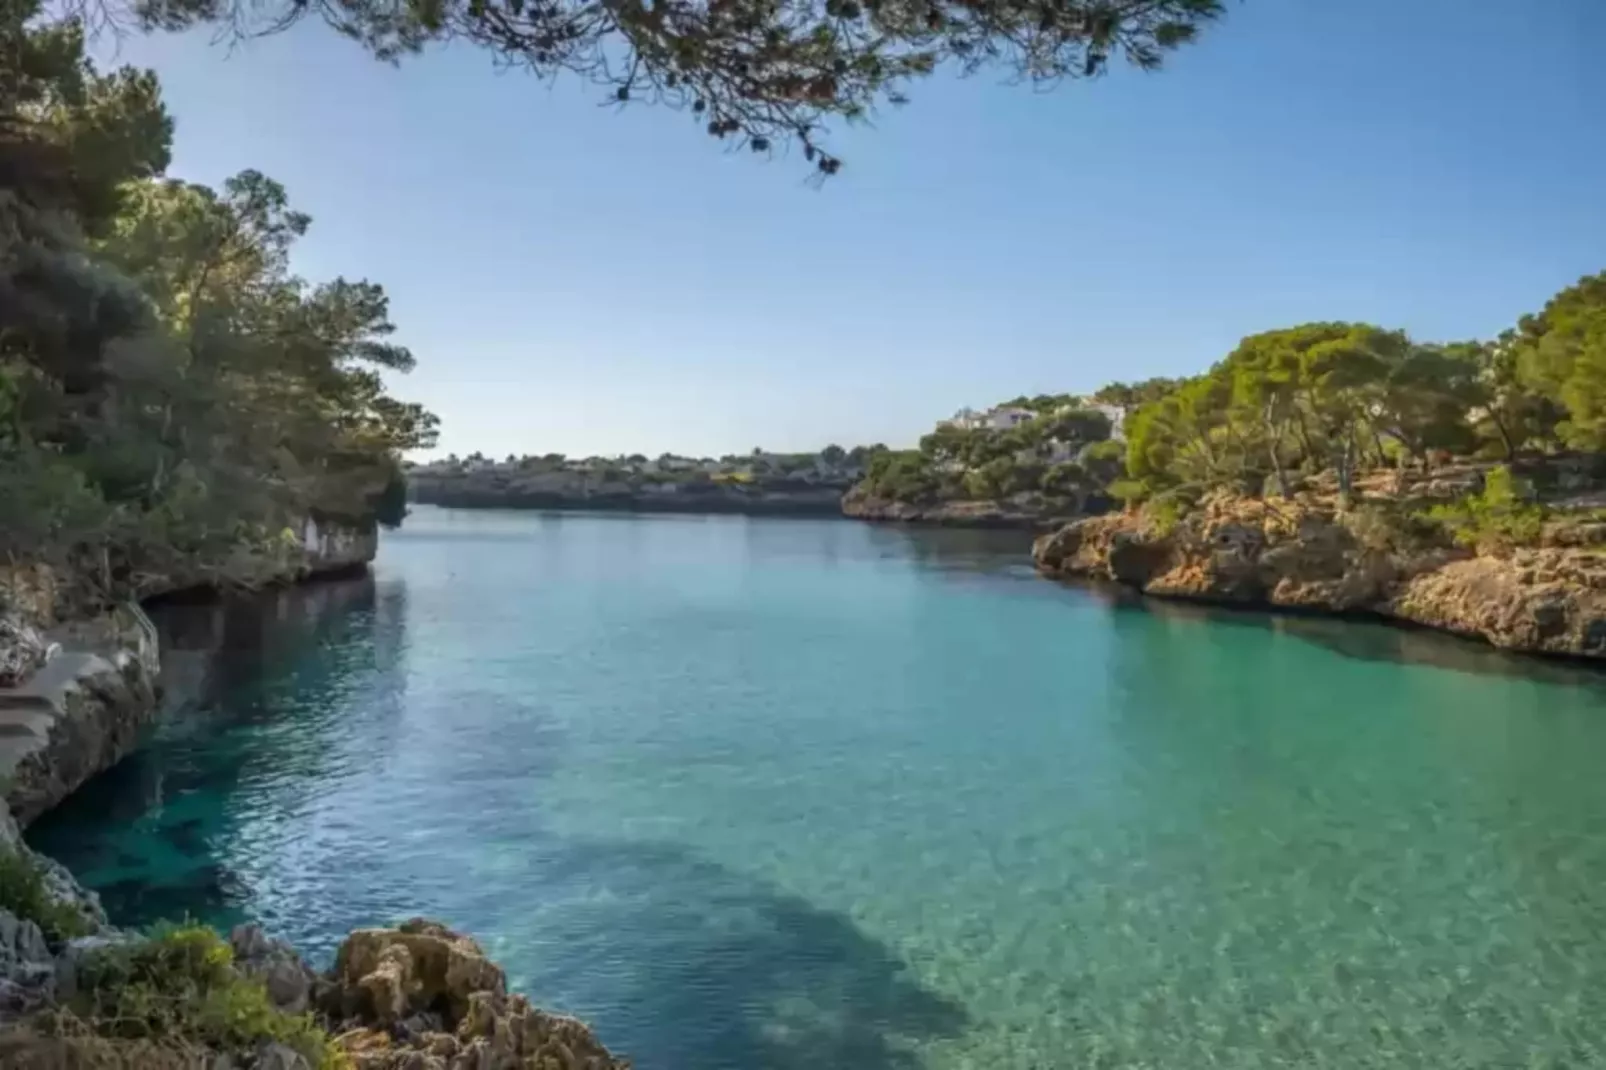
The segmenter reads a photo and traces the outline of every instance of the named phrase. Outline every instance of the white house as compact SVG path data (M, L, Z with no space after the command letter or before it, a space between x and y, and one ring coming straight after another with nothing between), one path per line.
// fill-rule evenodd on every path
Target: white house
M1124 441L1123 424L1127 411L1124 406L1099 402L1090 397L1083 397L1073 403L1062 406L1056 410L1057 415L1078 409L1100 412L1109 420L1111 427L1111 440Z
M1002 431L1011 429L1036 418L1039 414L1029 409L1007 406L1000 406L988 411L985 415L988 427L993 430Z
M981 413L969 408L960 409L953 418L939 422L939 426L947 426L968 430L985 429L997 431L1009 430L1035 418L1038 414L1033 410L1011 406L998 406Z

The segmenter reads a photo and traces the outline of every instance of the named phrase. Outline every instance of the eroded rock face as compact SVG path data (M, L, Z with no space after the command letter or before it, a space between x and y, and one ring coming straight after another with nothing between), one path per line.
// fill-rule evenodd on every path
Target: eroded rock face
M613 1057L580 1021L533 1008L523 996L507 994L505 974L485 956L478 943L436 922L416 918L393 929L355 930L341 946L320 1001L341 1046L358 1070L626 1070L628 1064Z
M71 651L55 656L20 685L0 688L0 774L5 777L4 798L17 822L23 826L61 801L89 778L121 760L133 748L141 732L154 719L157 709L154 674L147 662L131 651L106 652Z
M1208 498L1171 529L1160 532L1137 515L1115 514L1081 520L1036 541L1033 560L1044 574L1110 579L1155 596L1332 612L1371 613L1478 638L1512 650L1606 658L1606 550L1580 543L1576 526L1547 536L1543 545L1496 555L1440 546L1405 544L1369 527L1365 510L1340 512L1330 499L1308 496L1267 501L1222 494Z
M289 1013L301 1014L310 1008L318 978L289 944L269 937L256 925L239 925L232 930L229 938L236 966L245 975L260 979L276 1007Z

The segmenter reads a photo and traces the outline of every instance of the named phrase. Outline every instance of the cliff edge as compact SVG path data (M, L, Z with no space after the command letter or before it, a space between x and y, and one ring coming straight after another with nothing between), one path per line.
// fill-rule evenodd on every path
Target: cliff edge
M1180 517L1129 512L1079 520L1037 540L1033 550L1034 565L1047 576L1109 579L1154 596L1321 612L1370 614L1480 639L1516 651L1606 659L1606 527L1590 514L1556 515L1534 523L1534 532L1522 544L1459 544L1422 520L1421 502L1435 498L1365 500L1344 510L1332 494L1303 493L1290 498L1260 499L1218 490Z

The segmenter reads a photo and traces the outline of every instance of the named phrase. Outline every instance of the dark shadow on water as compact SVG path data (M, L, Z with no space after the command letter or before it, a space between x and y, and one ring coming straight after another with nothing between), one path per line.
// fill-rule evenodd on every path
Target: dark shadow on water
M1351 659L1427 666L1457 672L1491 676L1522 678L1569 686L1606 690L1606 668L1585 661L1504 651L1480 641L1401 622L1360 615L1351 616L1233 606L1152 598L1112 584L1069 581L1063 584L1110 607L1113 612L1145 613L1164 619L1204 622L1236 628L1252 628L1292 636Z
M543 862L543 875L592 903L561 927L572 937L535 951L535 969L528 979L532 996L554 998L595 1024L606 1043L632 1057L639 1070L913 1070L921 1065L910 1045L960 1036L971 1024L964 1006L921 985L895 953L844 916L669 844L564 839Z

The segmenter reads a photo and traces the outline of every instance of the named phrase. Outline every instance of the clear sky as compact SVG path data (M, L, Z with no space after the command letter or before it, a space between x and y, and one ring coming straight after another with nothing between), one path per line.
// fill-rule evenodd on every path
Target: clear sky
M159 69L177 126L173 174L210 183L252 166L286 183L295 204L315 217L296 264L309 277L366 276L384 284L419 369L395 385L442 416L441 452L720 453L880 441L905 445L959 406L1205 368L1247 333L1314 319L1366 319L1436 340L1491 335L1579 276L1606 268L1606 0L1247 0L1157 76L1121 68L1104 80L1037 93L992 75L918 83L911 103L831 142L847 159L840 175L816 191L800 157L734 155L674 111L600 106L597 88L494 71L487 55L454 47L390 69L318 26L228 51L200 35L130 39L120 58Z

